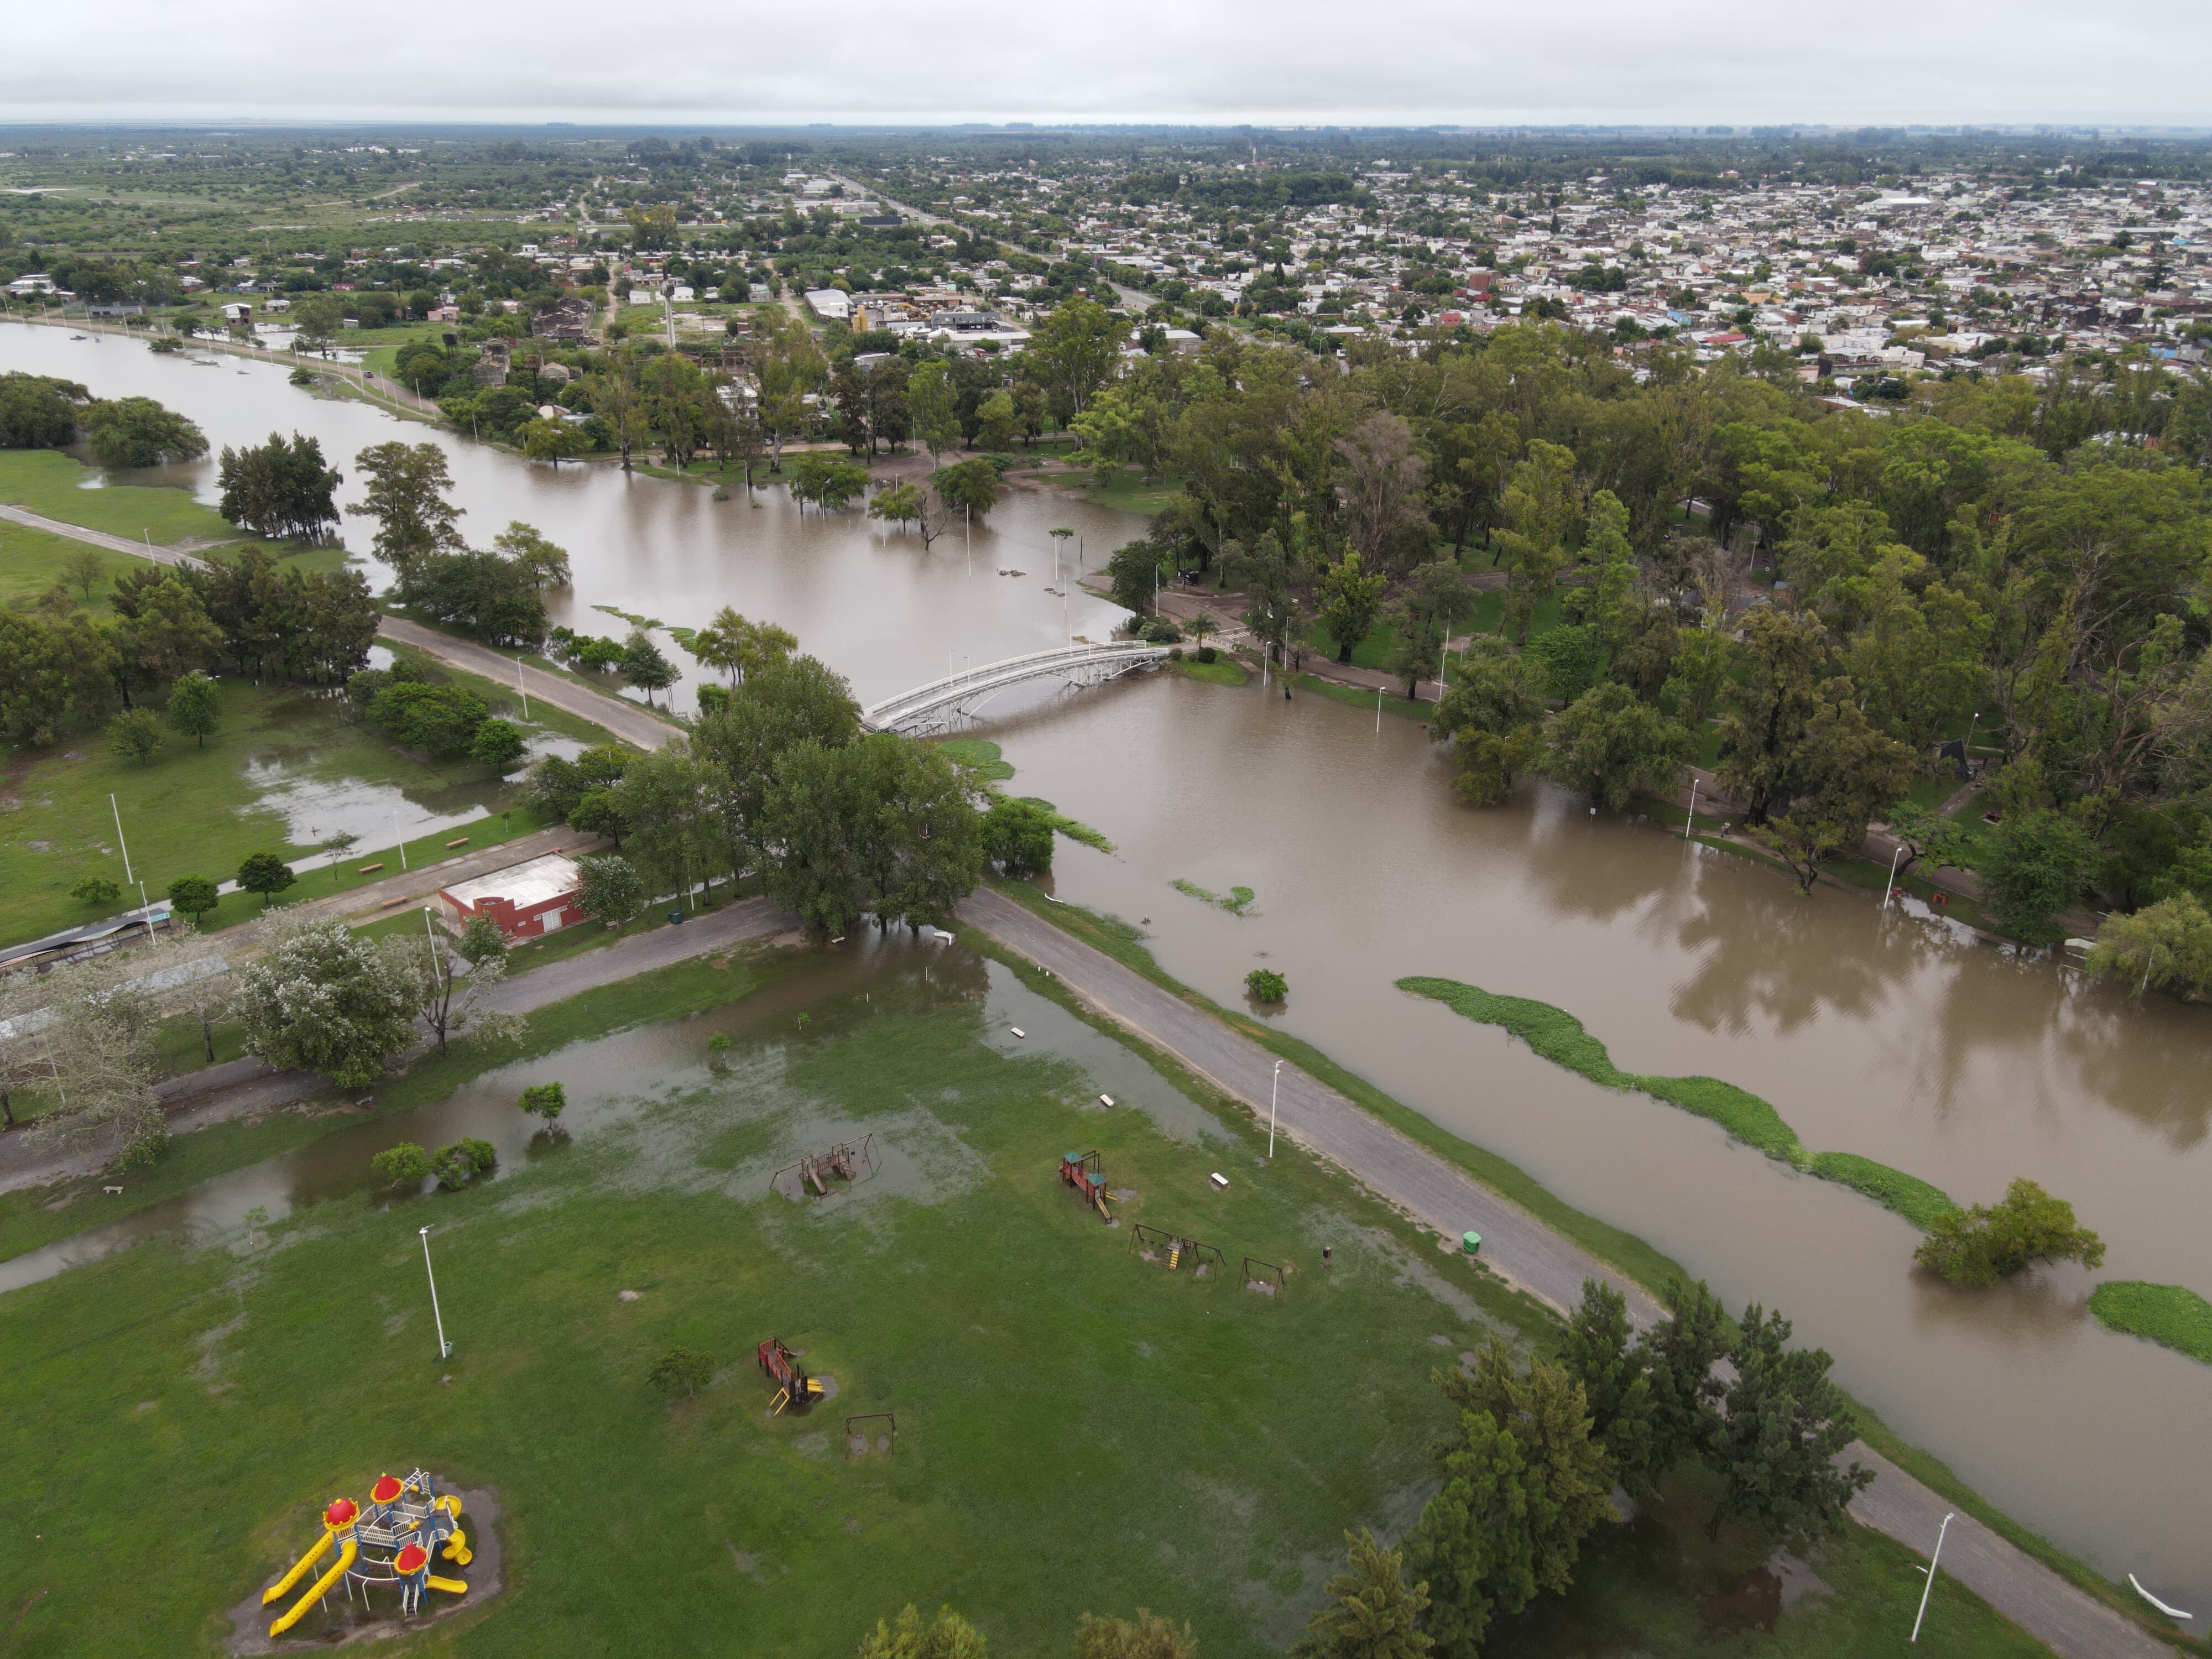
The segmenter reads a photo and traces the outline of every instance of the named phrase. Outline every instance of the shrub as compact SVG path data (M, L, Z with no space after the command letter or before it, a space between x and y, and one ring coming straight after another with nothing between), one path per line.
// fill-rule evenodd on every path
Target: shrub
M2060 935L2052 918L2081 896L2098 864L2097 847L2078 823L2056 810L2040 809L2006 817L1977 867L1998 920L2009 931L2031 944L2051 944Z
M712 1382L713 1366L710 1358L698 1352L678 1346L669 1349L655 1362L647 1376L649 1383L672 1399L679 1396L690 1399Z
M1285 1000L1287 994L1287 981L1280 971L1267 969L1257 969L1248 974L1245 981L1246 994L1255 1000L1265 1003L1279 1003Z
M1218 653L1217 648L1210 645L1203 645L1199 647L1194 653L1196 660L1202 664L1211 664L1218 660Z
M2071 1205L2050 1195L2035 1182L2023 1178L2013 1181L2004 1199L1994 1206L1976 1206L1938 1218L1914 1259L1954 1285L1983 1287L2038 1263L2071 1260L2092 1269L2101 1264L2106 1250L2097 1233L2078 1225Z
M115 903L122 896L122 887L110 878L94 876L82 878L69 888L69 897L88 905L102 906Z
M525 1113L538 1116L550 1123L559 1117L565 1108L565 1089L559 1081L529 1085L523 1090L518 1100L519 1109Z
M495 1151L489 1142L477 1139L462 1139L441 1147L432 1156L432 1170L442 1188L451 1190L459 1189L495 1165Z
M167 894L173 910L195 920L212 912L217 906L220 896L216 884L210 878L197 875L186 875L176 878L169 884Z
M1000 865L1009 876L1024 878L1050 871L1054 850L1053 814L1026 799L1000 797L994 800L983 820L982 831L986 855Z
M371 1160L372 1170L392 1185L415 1184L431 1173L431 1158L421 1146L410 1142L400 1142L374 1155Z
M119 712L109 724L108 747L118 757L149 765L161 750L164 743L159 718L150 708L137 708Z

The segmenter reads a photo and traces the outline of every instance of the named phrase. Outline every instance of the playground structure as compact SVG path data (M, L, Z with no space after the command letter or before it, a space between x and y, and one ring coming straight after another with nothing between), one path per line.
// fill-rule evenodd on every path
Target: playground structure
M1141 1223L1134 1223L1130 1249L1158 1251L1164 1267L1171 1273L1188 1267L1196 1275L1202 1275L1215 1268L1225 1268L1225 1257L1220 1249L1204 1242Z
M419 1613L426 1589L457 1595L467 1593L466 1583L432 1573L433 1557L441 1556L458 1568L466 1566L474 1556L459 1520L462 1509L459 1495L437 1493L432 1476L418 1468L403 1480L385 1473L374 1484L366 1509L342 1495L322 1511L323 1535L277 1582L262 1592L264 1607L283 1600L334 1547L337 1558L270 1626L270 1637L282 1636L343 1583L350 1602L357 1587L365 1608L371 1587L396 1587L403 1617Z
M1063 1184L1074 1189L1087 1206L1094 1209L1109 1224L1115 1220L1107 1203L1105 1179L1100 1153L1095 1150L1079 1154L1073 1152L1064 1154L1059 1170Z
M1285 1287L1282 1266L1246 1255L1243 1260L1243 1281L1245 1286L1273 1297L1279 1297Z
M770 1338L757 1345L757 1358L763 1372L781 1387L771 1403L771 1416L780 1413L788 1406L802 1411L825 1394L822 1382L805 1374L796 1356L778 1338Z
M828 1183L832 1177L850 1184L873 1176L876 1167L872 1153L873 1133L868 1133L857 1144L837 1142L823 1152L804 1155L797 1163L778 1170L770 1181L773 1190L785 1192L786 1177L794 1177L793 1188L786 1194L795 1198L811 1190L817 1197L829 1197L831 1189Z

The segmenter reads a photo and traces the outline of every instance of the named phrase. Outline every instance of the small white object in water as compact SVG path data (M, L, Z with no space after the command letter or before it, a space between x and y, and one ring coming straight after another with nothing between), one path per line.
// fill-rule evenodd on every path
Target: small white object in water
M2133 1573L2128 1575L2130 1584L2148 1602L2161 1613L2174 1620L2186 1621L2193 1620L2193 1614L2171 1607L2154 1595L2142 1586Z
M1019 1027L1010 1027L1011 1034L1017 1038L1025 1038L1025 1032Z

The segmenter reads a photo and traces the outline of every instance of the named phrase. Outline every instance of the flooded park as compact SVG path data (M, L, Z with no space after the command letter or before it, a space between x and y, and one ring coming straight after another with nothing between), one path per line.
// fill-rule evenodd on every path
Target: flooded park
M1827 886L1802 899L1784 876L1534 785L1487 811L1460 806L1445 786L1446 760L1419 724L1312 696L1148 675L1079 694L1010 693L976 724L1017 769L1010 786L1103 831L1112 853L1060 842L1054 894L1139 926L1164 970L1231 1007L1255 965L1287 975L1284 1027L1440 1125L1516 1163L1568 1202L1650 1242L1737 1306L1753 1299L1784 1310L1856 1395L2008 1514L2116 1578L2132 1571L2185 1607L2212 1606L2212 1569L2196 1544L2212 1516L2211 1372L2180 1354L2101 1328L2085 1307L2098 1277L2212 1287L2212 1212L2204 1204L2212 1026L2203 1012L2154 997L2138 1005L2045 957L1995 946L1944 919ZM1093 569L1142 522L1052 494L1016 491L973 533L922 547L853 513L801 515L779 487L717 501L709 489L602 465L550 467L286 383L287 366L222 359L212 370L125 340L0 327L0 368L68 377L104 396L151 395L197 420L216 449L298 428L343 471L363 446L403 437L445 448L472 540L523 519L569 550L575 579L553 617L580 632L624 632L618 612L696 627L722 604L789 629L870 702L968 664L1110 634L1122 612L1054 574L1054 527L1073 528ZM1984 1203L2024 1175L2069 1200L2111 1252L2097 1275L2063 1267L1987 1291L1956 1291L1912 1267L1913 1227L1848 1188L1808 1177L1644 1095L1607 1091L1394 982L1437 975L1567 1009L1631 1072L1716 1077L1765 1097L1810 1149L1857 1153ZM503 1160L562 1155L516 1125L511 1079L491 1075L409 1118L369 1123L147 1212L115 1236L88 1235L0 1267L9 1289L155 1231L226 1225L360 1188L368 1155L390 1141L501 1133ZM888 945L781 981L769 994L701 1018L755 1044L793 1010L866 998L873 975L948 973L993 1003L1023 996L1024 1027L1086 1049L1085 1067L1138 1064L970 957ZM641 1090L696 1085L700 1030L623 1032L562 1056L580 1141L623 1119ZM1256 896L1237 915L1178 891L1176 881ZM172 471L212 501L213 462ZM365 553L372 527L349 517L348 546Z

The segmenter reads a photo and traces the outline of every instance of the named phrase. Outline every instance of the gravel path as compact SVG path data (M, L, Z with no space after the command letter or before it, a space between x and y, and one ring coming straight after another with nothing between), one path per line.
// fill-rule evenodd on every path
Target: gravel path
M1665 1316L1659 1304L1642 1288L1427 1149L1366 1114L1346 1097L1284 1061L1276 1104L1279 1132L1347 1171L1382 1198L1450 1236L1472 1229L1483 1235L1482 1259L1503 1278L1562 1310L1578 1304L1585 1279L1604 1279L1622 1292L1639 1328ZM1258 1043L996 892L980 888L959 906L960 918L1053 974L1087 1005L1177 1060L1226 1094L1266 1115L1279 1062ZM1941 1568L2065 1659L2172 1659L2173 1650L1965 1514L1953 1519ZM1841 1456L1876 1471L1877 1480L1850 1506L1855 1519L1919 1553L1931 1550L1949 1504L1862 1442L1855 1442Z

